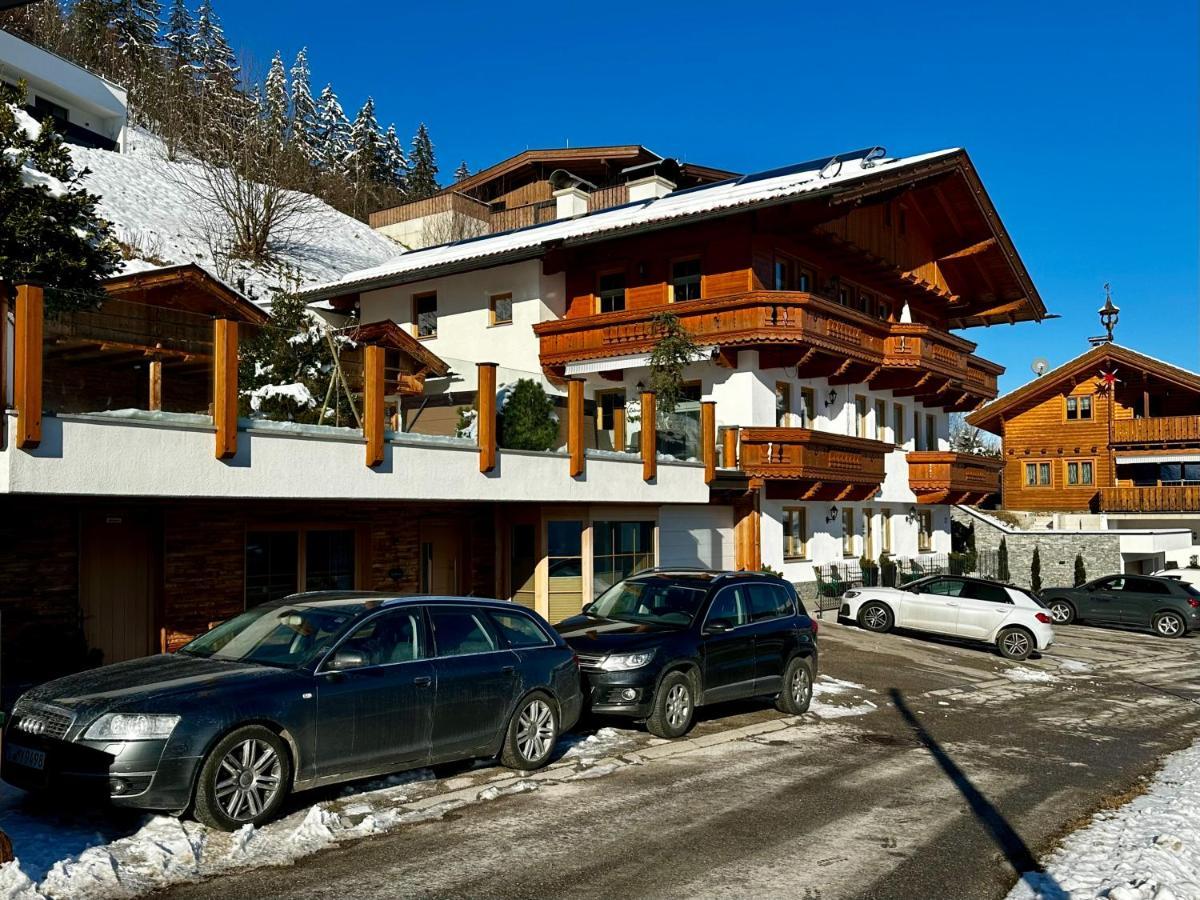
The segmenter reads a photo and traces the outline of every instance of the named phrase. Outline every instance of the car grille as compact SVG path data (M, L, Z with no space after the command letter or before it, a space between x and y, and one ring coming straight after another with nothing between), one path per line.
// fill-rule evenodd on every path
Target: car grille
M580 669L586 672L596 672L601 671L601 664L608 654L591 654L577 653Z
M36 703L18 703L14 711L14 720L12 728L21 733L53 739L64 739L75 719L72 714L58 708Z

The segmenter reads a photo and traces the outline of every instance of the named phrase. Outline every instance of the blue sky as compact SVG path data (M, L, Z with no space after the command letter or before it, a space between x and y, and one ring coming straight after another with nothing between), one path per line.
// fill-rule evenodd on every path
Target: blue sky
M351 116L368 94L375 96L380 120L410 136L420 120L429 125L445 180L463 158L475 170L528 147L640 142L663 155L749 172L878 143L897 156L957 145L967 147L1047 306L1062 320L966 331L982 354L1009 367L1000 385L1005 391L1029 380L1031 359L1044 355L1055 365L1086 349L1086 337L1096 333L1105 280L1122 310L1116 336L1126 345L1183 366L1200 370L1197 203L1198 5L1188 0L1145 2L870 3L638 4L319 3L313 0L216 1L231 41L262 72L277 48L289 63L298 47L308 45L316 90L331 80Z

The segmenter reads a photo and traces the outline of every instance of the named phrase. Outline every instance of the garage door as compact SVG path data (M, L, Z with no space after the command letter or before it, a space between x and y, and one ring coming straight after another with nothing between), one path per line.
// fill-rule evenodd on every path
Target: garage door
M732 508L727 506L701 505L662 507L659 511L659 564L665 566L698 566L732 570L735 565L735 557Z

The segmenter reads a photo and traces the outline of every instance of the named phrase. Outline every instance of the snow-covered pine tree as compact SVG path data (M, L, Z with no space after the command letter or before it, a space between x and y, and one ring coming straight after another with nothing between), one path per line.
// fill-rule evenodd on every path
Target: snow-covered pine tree
M455 171L454 176L455 182L461 181L469 177L471 173L464 159Z
M343 109L331 85L327 84L321 93L317 106L316 154L319 165L325 172L340 173L345 171L346 161L350 151L350 126Z
M287 79L281 55L277 51L272 60L265 83L264 118L265 136L268 143L268 152L277 152L288 140L289 103Z
M197 10L193 42L200 75L205 82L214 82L228 88L236 87L240 71L235 55L226 40L223 29L212 5L212 0L202 0Z
M384 166L387 183L401 192L405 192L408 172L408 161L397 134L394 124L390 124L383 139Z
M145 69L158 47L159 18L161 13L161 6L158 0L115 0L109 23L114 35L118 49L123 54L133 76L139 78L145 75Z
M410 165L407 182L407 191L410 200L422 199L436 194L440 189L437 180L438 169L435 158L433 145L425 123L420 123L413 140L412 151L409 158Z
M383 139L380 134L373 98L368 97L356 116L350 130L350 155L348 159L348 166L351 177L357 182L363 183L381 180L381 166Z
M185 0L173 0L165 25L163 41L167 59L166 64L174 73L192 69L196 62L196 52L195 48L196 26Z
M290 139L293 145L308 162L316 162L316 146L318 130L318 114L317 107L311 92L311 79L306 48L300 48L290 71L291 81L291 110L289 126Z
M105 74L116 76L120 74L114 64L112 33L109 26L116 7L116 0L78 0L69 7L67 23L68 36L66 41L69 59Z
M194 43L199 88L196 109L198 135L202 144L212 147L229 145L230 130L237 129L246 120L247 106L238 88L240 70L233 52L226 40L223 29L210 0L202 0L196 12Z

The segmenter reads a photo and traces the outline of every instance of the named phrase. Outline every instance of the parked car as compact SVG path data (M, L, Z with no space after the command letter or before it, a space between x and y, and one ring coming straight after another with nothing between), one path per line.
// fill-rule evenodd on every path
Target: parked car
M16 704L4 733L3 780L26 790L63 788L109 800L116 805L193 814L201 821L226 831L269 820L291 791L444 762L498 755L505 766L533 770L548 763L559 734L576 723L583 703L575 655L547 623L531 611L502 601L435 597L403 598L345 591L300 594L251 609L170 654L115 664L58 679L26 692Z
M1050 613L1035 596L1016 587L977 578L935 575L919 579L899 588L875 587L854 588L845 592L838 617L852 620L871 632L886 632L896 627L959 637L994 644L1002 655L1010 659L1025 660L1036 650L1045 650L1053 643L1054 635Z
M1172 578L1134 575L1113 575L1100 578L1076 588L1046 588L1041 595L1057 625L1079 621L1094 624L1110 624L1149 628L1162 637L1181 637L1189 631L1200 628L1200 589L1184 581Z
M1151 573L1155 577L1161 577L1170 578L1188 583L1195 587L1200 587L1200 568L1182 567L1172 567L1170 568L1161 569Z
M555 626L578 655L586 698L592 712L630 717L644 722L651 733L664 738L678 738L689 729L697 706L762 695L774 697L779 710L798 715L809 709L818 660L817 625L807 614L791 583L766 574L704 570L650 570L619 581L581 612Z

